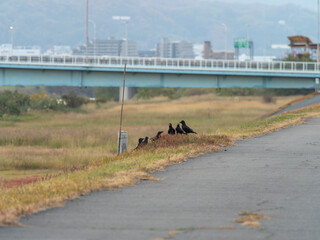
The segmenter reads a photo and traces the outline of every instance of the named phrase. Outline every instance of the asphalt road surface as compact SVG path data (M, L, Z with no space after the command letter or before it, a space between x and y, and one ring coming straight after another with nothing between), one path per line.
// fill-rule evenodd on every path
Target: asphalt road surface
M261 137L241 141L224 151L211 153L189 160L181 164L169 167L164 171L153 174L164 180L159 182L143 181L136 186L113 191L102 191L68 202L63 208L56 208L26 217L20 221L25 227L12 227L0 228L0 239L96 239L119 240L149 240L158 238L169 239L167 234L175 235L170 239L179 240L225 239L248 240L270 239L289 240L320 240L320 119L312 119L306 124L290 128ZM237 213L243 211L257 212L271 218L261 221L261 226L256 228L235 224L234 219L238 218ZM224 229L224 226L232 226L234 229ZM176 235L171 232L178 231Z
M316 96L311 98L298 103L293 105L289 107L272 114L269 116L267 117L270 117L274 115L280 114L285 112L294 110L309 106L320 103L320 95L318 95Z

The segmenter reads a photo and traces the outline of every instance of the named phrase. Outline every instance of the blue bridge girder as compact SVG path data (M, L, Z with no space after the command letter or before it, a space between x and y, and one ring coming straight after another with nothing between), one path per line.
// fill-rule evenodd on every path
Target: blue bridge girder
M316 84L315 78L320 78L319 66L313 62L270 62L207 60L181 59L139 58L113 57L57 56L0 56L0 85L5 86L67 86L90 87L118 87L122 86L124 64L127 64L126 79L126 87L175 87L198 88L281 88L314 89Z

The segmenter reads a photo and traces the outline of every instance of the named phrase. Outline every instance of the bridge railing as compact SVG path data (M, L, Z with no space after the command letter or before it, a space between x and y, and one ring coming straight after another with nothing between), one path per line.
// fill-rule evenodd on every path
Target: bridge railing
M13 64L36 65L74 66L97 67L121 67L126 63L128 67L143 68L170 69L186 69L209 70L234 71L243 71L280 72L319 72L319 67L316 62L295 62L273 61L264 62L256 61L219 60L207 60L185 59L150 58L129 57L95 56L58 56L50 55L28 56L6 55L4 56L0 56L0 64Z

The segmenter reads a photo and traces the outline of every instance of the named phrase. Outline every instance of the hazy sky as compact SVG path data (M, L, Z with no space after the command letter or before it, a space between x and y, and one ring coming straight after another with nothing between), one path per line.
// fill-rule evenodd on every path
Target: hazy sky
M237 1L233 0L229 0L233 2L250 3L260 3L272 5L278 5L289 4L289 3L301 6L301 7L308 8L308 9L316 11L317 7L317 0L239 0Z

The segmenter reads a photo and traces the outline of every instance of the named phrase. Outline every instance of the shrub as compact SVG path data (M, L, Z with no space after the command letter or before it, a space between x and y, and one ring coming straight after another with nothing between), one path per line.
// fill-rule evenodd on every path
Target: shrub
M276 99L274 98L272 94L266 94L268 95L263 95L263 102L266 103L276 103Z
M64 105L60 104L58 104L57 100L55 97L49 96L44 92L40 92L35 94L30 95L31 103L31 107L32 109L41 110L62 110L60 109L64 107Z
M182 96L185 89L183 88L162 88L158 87L156 88L138 88L136 96L137 99L148 99L159 96L165 96L169 98L170 99L176 99L181 97Z
M216 92L219 96L252 96L261 94L261 90L259 89L237 88L227 88L229 89L224 88L222 89L217 89Z
M0 93L0 116L1 118L4 114L15 115L20 115L21 112L26 111L27 111L30 106L30 98L27 94L20 93L17 91L12 92L8 90L5 91L1 92Z
M61 96L61 98L65 101L67 106L71 108L77 108L86 103L88 103L88 100L86 98L75 95L77 94L73 91L70 91L69 94Z
M95 87L94 97L95 97L97 102L101 102L114 101L119 101L119 88L117 87L97 87L96 89Z

